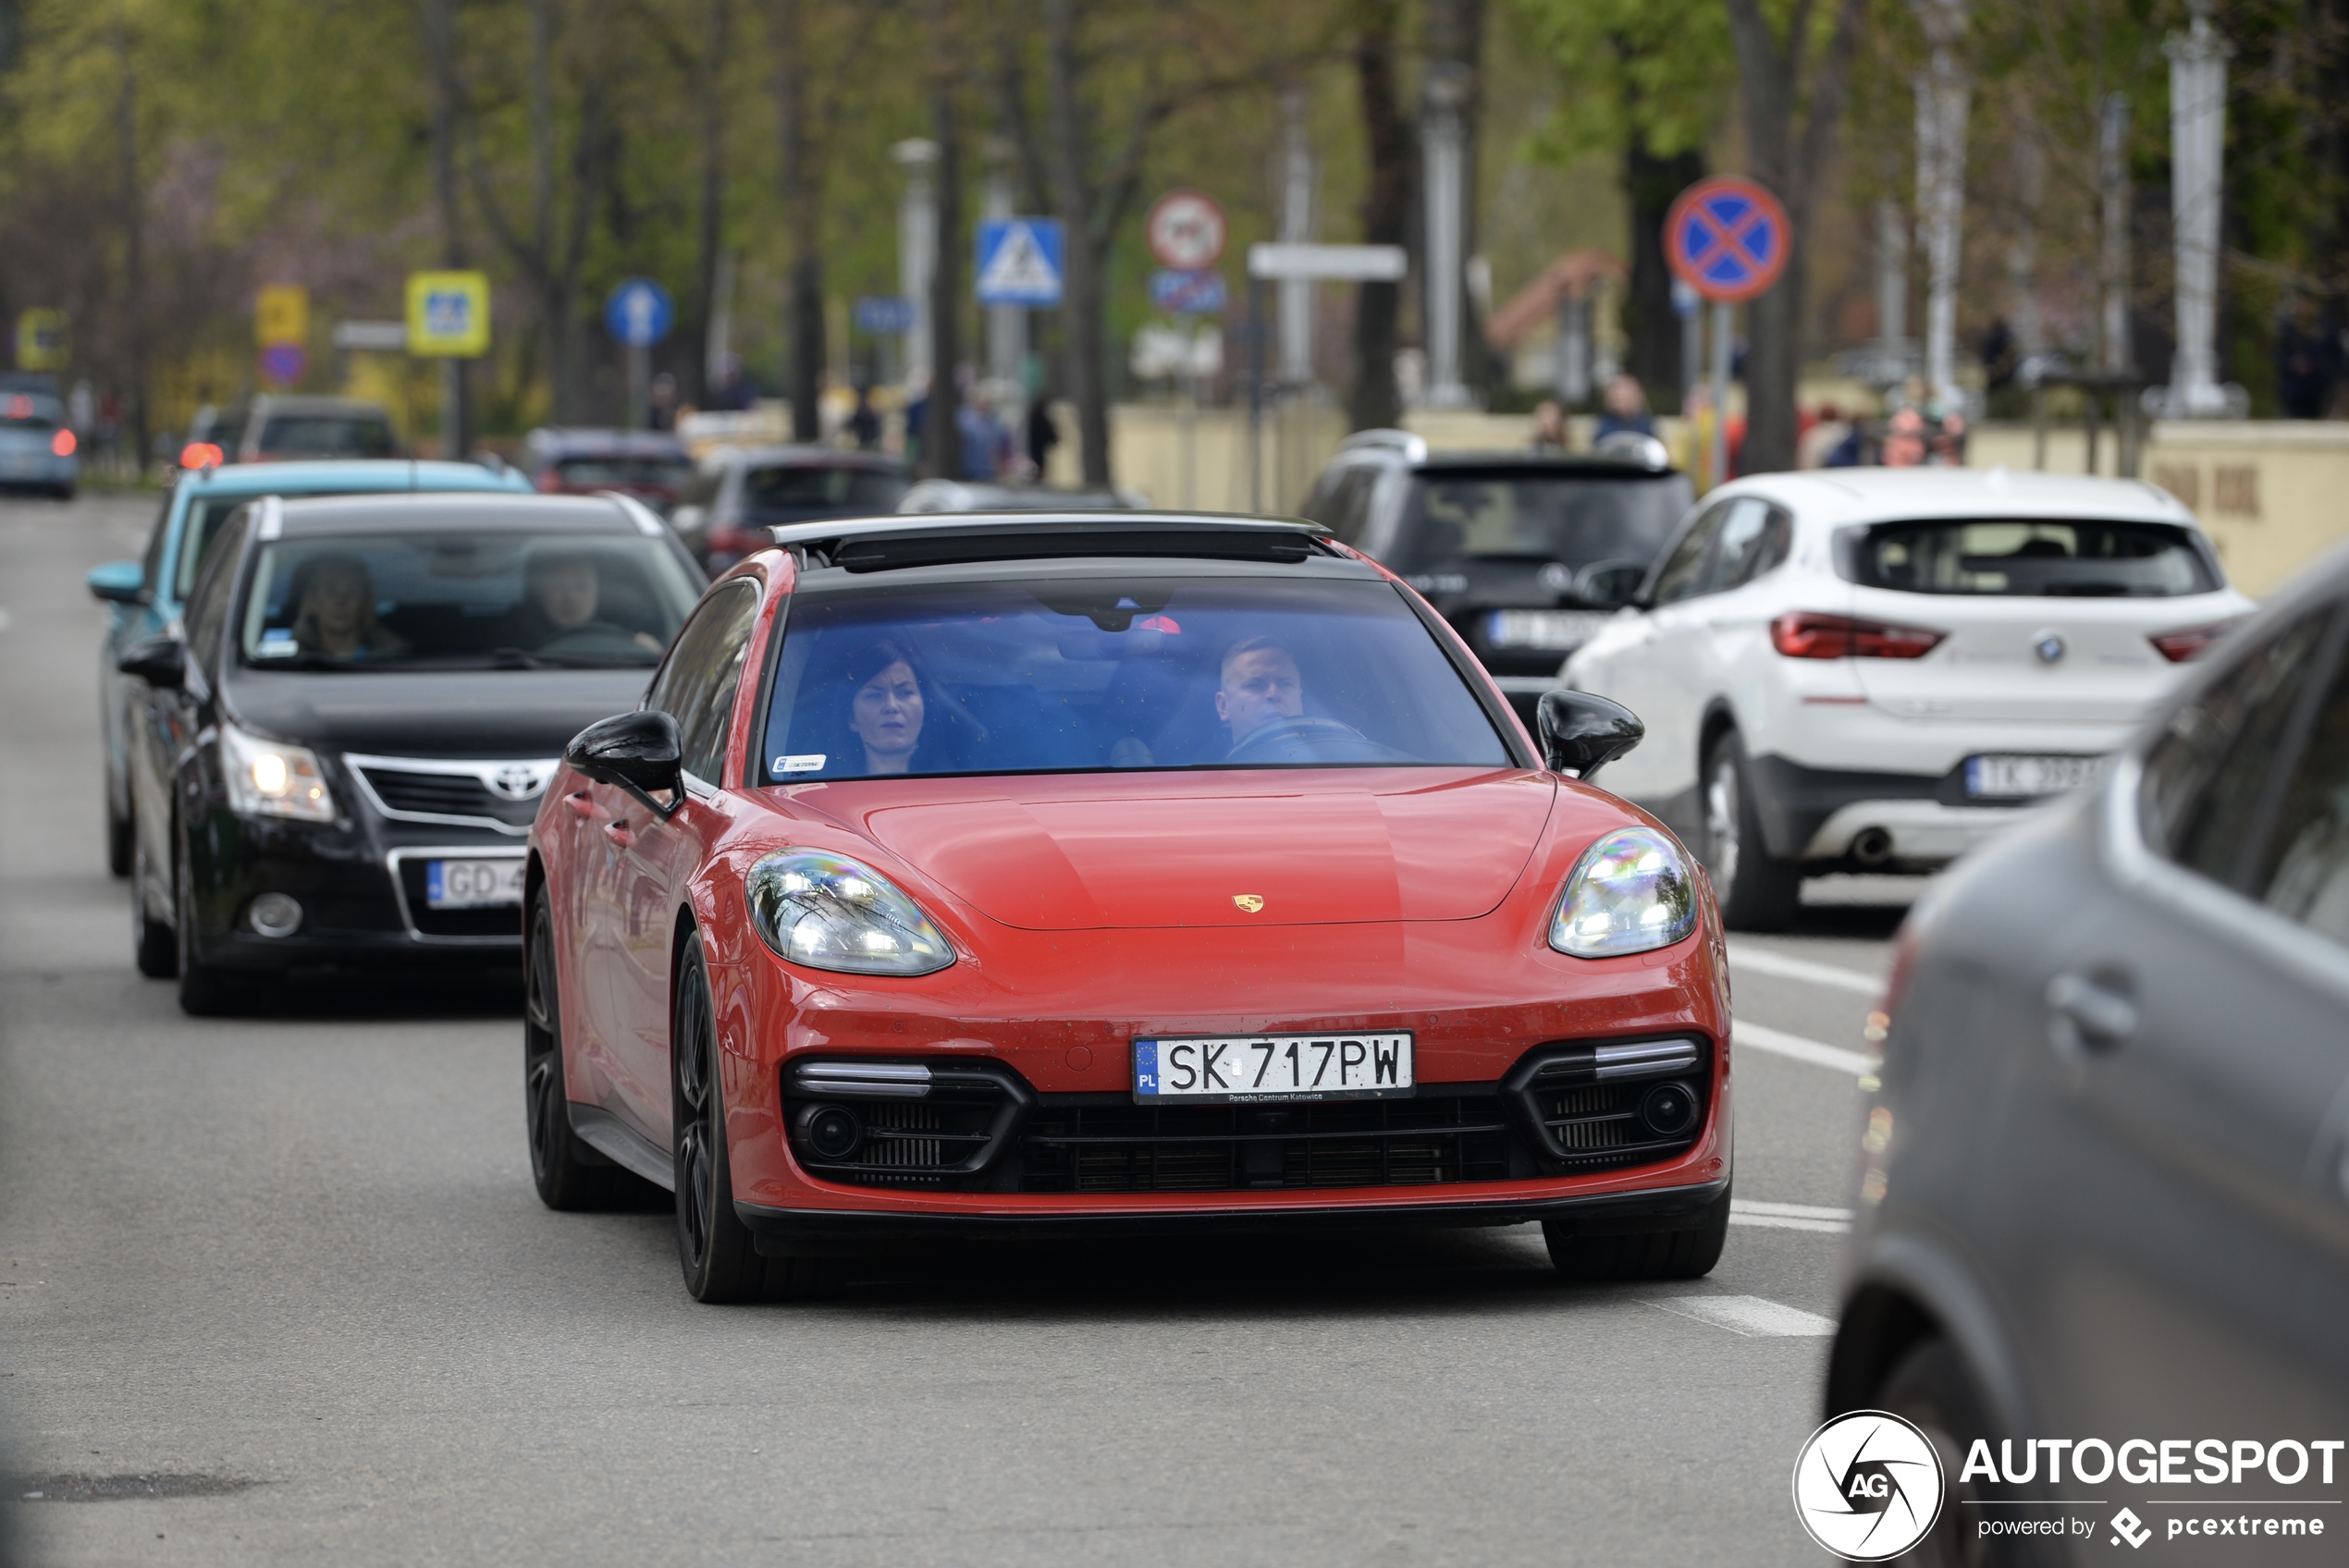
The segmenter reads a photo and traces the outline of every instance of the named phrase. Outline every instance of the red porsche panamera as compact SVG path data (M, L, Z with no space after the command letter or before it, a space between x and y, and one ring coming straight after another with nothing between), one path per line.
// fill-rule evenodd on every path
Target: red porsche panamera
M1727 970L1712 897L1680 846L1651 818L1582 780L1640 737L1633 716L1595 695L1551 692L1538 752L1466 647L1408 586L1309 523L1130 514L888 519L790 527L707 591L634 712L598 722L573 740L532 832L526 896L528 1137L539 1194L558 1209L600 1207L639 1178L673 1190L685 1281L706 1302L812 1295L837 1284L847 1258L920 1239L1358 1224L1543 1224L1559 1269L1581 1279L1697 1275L1714 1267L1727 1231L1730 1177Z

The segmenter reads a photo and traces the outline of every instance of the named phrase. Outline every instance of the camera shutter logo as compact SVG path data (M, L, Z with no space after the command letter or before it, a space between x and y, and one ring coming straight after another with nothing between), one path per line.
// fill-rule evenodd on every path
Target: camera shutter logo
M1880 1411L1861 1411L1838 1417L1818 1428L1803 1446L1795 1466L1792 1490L1798 1518L1813 1539L1830 1553L1851 1562L1874 1562L1898 1557L1927 1536L1941 1511L1945 1486L1941 1458L1923 1432L1903 1418Z

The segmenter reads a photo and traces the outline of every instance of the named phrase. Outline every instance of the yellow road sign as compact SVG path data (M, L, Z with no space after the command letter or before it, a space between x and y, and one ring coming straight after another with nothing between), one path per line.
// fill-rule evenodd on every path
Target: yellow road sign
M264 349L278 345L305 343L307 333L308 299L306 288L298 285L274 284L262 287L257 296L255 316L256 345Z
M407 285L408 349L412 356L471 358L486 354L490 342L489 288L486 274L474 271L433 271L410 274Z
M50 371L66 369L69 359L68 318L63 310L39 308L23 311L17 321L16 359L19 369L30 371Z

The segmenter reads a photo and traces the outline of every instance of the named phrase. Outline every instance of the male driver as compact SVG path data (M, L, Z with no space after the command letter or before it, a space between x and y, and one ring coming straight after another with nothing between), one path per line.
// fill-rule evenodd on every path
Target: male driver
M1214 698L1218 717L1229 727L1235 751L1254 732L1266 725L1303 716L1302 682L1297 666L1289 652L1270 638L1259 636L1242 640L1226 651L1221 666L1221 682Z
M632 644L658 654L661 644L649 635L598 618L602 584L596 561L584 554L543 552L533 555L524 572L528 601L523 613L524 634L530 647L537 648L562 637L597 637Z

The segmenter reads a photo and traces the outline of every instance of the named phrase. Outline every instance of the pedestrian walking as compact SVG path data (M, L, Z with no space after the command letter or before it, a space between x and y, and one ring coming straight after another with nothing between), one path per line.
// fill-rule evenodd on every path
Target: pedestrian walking
M1048 472L1050 453L1062 439L1051 410L1049 396L1040 395L1030 402L1025 421L1024 441L1027 456L1034 467L1037 479L1040 483Z

